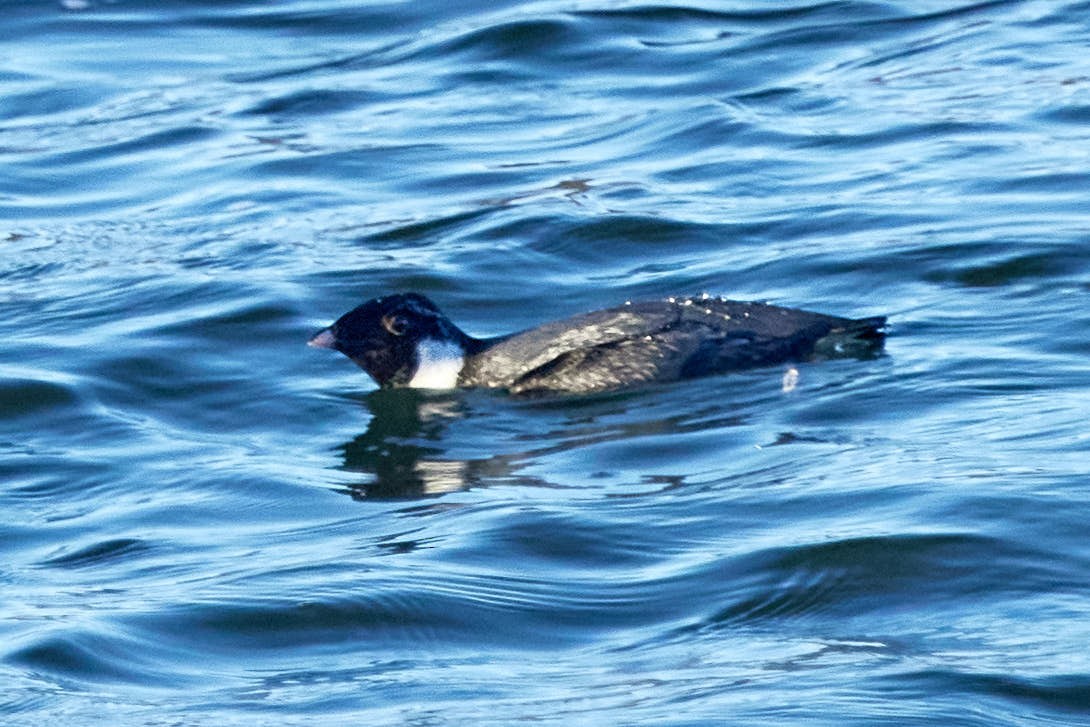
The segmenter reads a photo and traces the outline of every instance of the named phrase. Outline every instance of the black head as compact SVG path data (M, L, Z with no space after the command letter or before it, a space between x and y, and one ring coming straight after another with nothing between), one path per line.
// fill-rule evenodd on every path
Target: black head
M406 385L413 377L417 367L417 345L424 339L445 342L452 342L464 347L470 339L443 315L430 299L415 293L408 293L379 297L366 302L343 315L327 328L320 331L311 338L307 345L340 351L362 368L382 387Z

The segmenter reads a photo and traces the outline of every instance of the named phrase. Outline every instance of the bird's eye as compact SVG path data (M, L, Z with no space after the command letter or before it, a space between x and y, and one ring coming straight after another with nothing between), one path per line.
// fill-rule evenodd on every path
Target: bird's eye
M403 316L396 314L389 314L382 317L382 325L389 333L395 336L401 336L409 329L409 321Z

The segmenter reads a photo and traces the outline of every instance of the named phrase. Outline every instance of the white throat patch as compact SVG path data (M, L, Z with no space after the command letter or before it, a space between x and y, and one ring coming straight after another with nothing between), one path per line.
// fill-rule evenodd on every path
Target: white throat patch
M425 338L418 342L416 352L418 364L416 371L408 386L414 388L439 389L456 388L458 376L464 364L464 350L456 343Z

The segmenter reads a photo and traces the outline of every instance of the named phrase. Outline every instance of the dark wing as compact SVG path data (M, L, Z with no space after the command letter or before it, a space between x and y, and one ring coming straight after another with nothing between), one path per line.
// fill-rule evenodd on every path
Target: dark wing
M603 391L656 381L664 381L807 359L814 354L817 343L870 333L880 345L882 319L853 320L802 310L715 298L694 298L632 304L564 319L506 338L487 347L461 372L460 385L507 388L515 394L552 391L583 392Z
M508 387L532 372L542 373L549 368L563 368L564 362L570 369L581 357L591 356L590 351L599 347L607 347L631 340L655 335L677 323L681 314L677 308L663 303L638 303L587 313L549 323L506 338L490 346L475 357L475 361L463 371L459 384L467 386Z
M614 390L657 381L675 380L681 376L684 363L698 347L699 339L690 330L672 329L564 352L538 367L526 372L508 386L511 393L521 395L561 391L577 393L587 393Z

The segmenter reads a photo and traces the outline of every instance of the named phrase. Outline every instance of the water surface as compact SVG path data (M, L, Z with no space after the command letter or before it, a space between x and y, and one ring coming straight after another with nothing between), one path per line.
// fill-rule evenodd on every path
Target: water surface
M0 509L0 721L13 724L265 724L1026 725L1090 724L1088 485L1090 187L1090 4L1079 2L685 2L350 3L333 0L135 3L70 0L0 5ZM426 292L471 334L495 335L619 301L707 292L856 316L890 315L886 356L801 366L798 387L785 392L778 367L598 397L521 402L496 393L378 391L348 360L304 347L308 335L363 299L399 289Z

